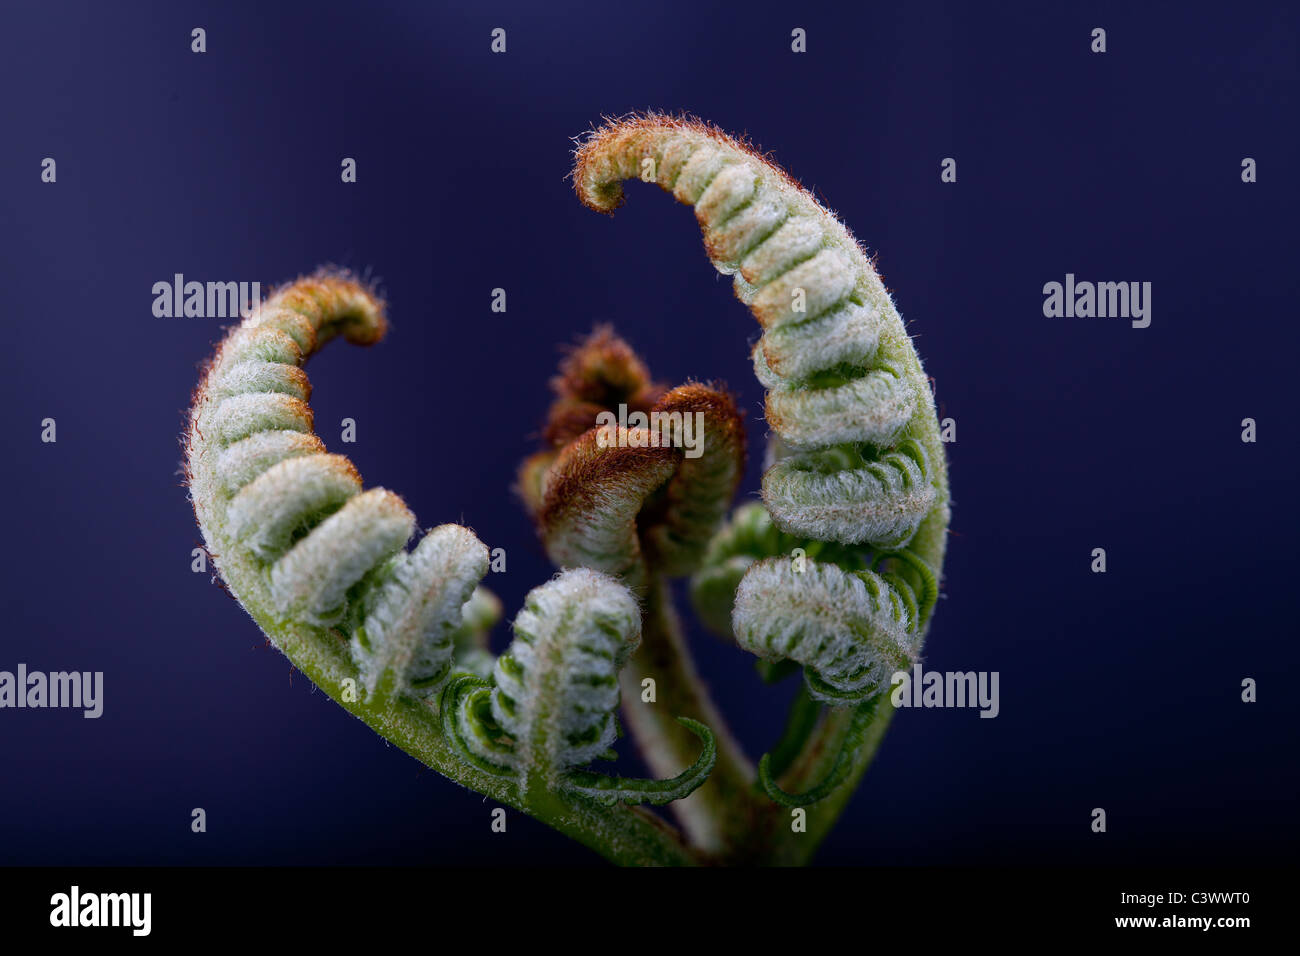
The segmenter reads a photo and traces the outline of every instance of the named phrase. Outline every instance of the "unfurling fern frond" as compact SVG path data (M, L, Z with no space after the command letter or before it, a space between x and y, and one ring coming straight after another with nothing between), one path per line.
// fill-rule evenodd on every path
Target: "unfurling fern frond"
M774 525L768 511L759 503L747 503L737 508L731 518L712 539L699 568L691 580L691 598L697 612L710 629L723 636L732 637L732 614L738 585L750 567L762 559L783 556L790 558L793 567L803 567L807 559L832 563L845 570L859 570L869 568L870 551L837 543L810 540L783 532Z
M361 285L345 276L323 274L291 284L261 305L221 344L196 393L187 441L187 467L193 504L209 550L232 592L274 640L291 625L330 630L348 637L364 688L372 698L434 694L451 672L456 632L463 626L463 608L487 569L488 551L469 530L450 524L431 530L409 554L402 549L416 527L414 517L397 495L380 488L363 491L360 476L346 457L328 454L312 430L308 381L300 366L323 344L339 333L356 344L371 344L381 337L386 327L382 303Z
M801 570L787 558L768 558L754 565L740 582L736 602L749 612L735 625L738 644L763 659L789 659L803 665L810 694L828 703L849 704L869 698L887 686L891 673L912 667L919 651L923 613L912 587L894 574L881 575L869 570L847 572L833 564L808 560Z
M745 446L743 423L731 397L720 388L692 382L667 390L653 384L644 365L626 343L605 328L598 328L569 355L552 385L557 395L549 410L545 433L552 448L524 460L517 487L536 523L549 557L560 567L591 567L616 576L634 588L646 584L647 563L662 575L683 576L695 570L726 513L744 468ZM616 422L619 408L628 418L629 428L600 418L607 412ZM694 447L686 450L679 441L689 435Z
M229 334L205 369L194 398L185 439L187 484L207 549L229 590L291 661L344 708L438 772L499 802L525 811L621 863L806 862L868 763L892 712L881 693L893 671L917 661L939 591L949 513L946 464L928 381L888 292L861 247L835 216L764 155L704 123L651 114L612 122L588 136L577 151L574 184L587 206L609 213L621 202L624 178L652 180L695 209L709 255L763 329L751 356L770 428L762 500L725 518L745 466L745 432L734 399L721 387L693 382L667 390L617 335L598 328L562 364L540 449L519 470L517 489L559 574L529 594L506 653L493 658L487 636L502 607L480 583L488 568L488 549L465 527L442 524L408 547L417 521L397 494L365 486L348 458L328 453L314 431L304 361L333 336L371 345L385 333L384 306L371 289L343 274L320 273L280 289ZM755 656L769 684L801 669L804 677L781 740L754 768L695 670L674 606L671 579L688 575L703 620ZM592 770L593 762L613 759L621 696L627 726L656 780L628 779ZM784 808L812 803L806 832L784 826ZM639 805L671 803L680 830Z
M811 195L763 155L717 129L698 122L652 114L613 122L592 133L578 149L573 177L580 200L595 210L610 213L622 203L622 180L647 177L695 209L710 258L721 273L734 276L737 297L751 309L765 331L753 353L757 376L768 389L767 421L796 456L839 445L866 445L884 455L909 436L925 453L913 457L919 473L904 486L871 473L869 455L859 464L850 457L831 474L866 472L860 480L874 491L874 510L849 508L810 489L765 488L765 500L777 525L788 532L849 544L898 536L899 522L935 518L926 536L941 548L947 513L946 467L928 383L892 300L869 259L843 224ZM827 472L827 461L818 458L806 471Z
M619 673L641 638L640 608L627 589L610 577L587 568L564 571L555 580L531 590L514 624L515 640L497 661L491 681L465 676L450 683L443 702L444 726L467 760L486 771L520 778L526 793L540 794L557 789L582 795L608 805L617 802L662 804L688 796L705 781L717 757L712 733L698 721L681 720L704 744L695 764L670 781L630 780L579 769L594 760L607 755L617 735Z
M577 150L573 181L581 201L609 214L623 202L622 180L637 178L653 182L694 208L709 258L721 273L734 276L735 292L764 330L751 355L756 375L767 391L766 418L774 433L762 494L773 528L745 510L716 539L693 583L696 602L713 628L724 631L727 616L737 642L762 657L801 663L813 696L833 705L862 707L896 667L911 664L921 647L943 560L949 505L945 458L929 383L896 309L870 259L844 225L791 177L746 143L698 121L654 114L616 120L591 133ZM793 547L804 548L808 567L795 570L788 556ZM810 553L818 543L835 546L814 562ZM845 747L861 735L845 734ZM726 614L730 588L735 602Z

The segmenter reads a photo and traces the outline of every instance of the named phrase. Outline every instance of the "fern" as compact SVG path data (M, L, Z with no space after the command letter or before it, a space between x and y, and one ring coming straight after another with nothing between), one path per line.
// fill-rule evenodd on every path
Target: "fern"
M946 466L928 383L897 312L867 256L839 220L764 155L706 123L654 114L615 120L585 137L575 155L574 184L583 203L608 213L622 201L622 179L652 180L695 209L709 255L763 328L752 355L771 430L762 500L726 516L744 468L745 432L735 401L719 384L659 385L625 341L599 328L570 352L554 381L543 446L520 466L517 490L559 575L529 593L507 651L494 658L488 634L501 615L501 603L482 586L489 553L469 528L444 524L410 543L417 521L397 494L365 485L348 458L328 453L314 432L304 362L332 337L368 345L385 335L384 305L368 287L345 274L323 272L291 283L246 317L218 348L196 391L186 438L186 476L207 548L230 591L280 649L335 701L451 780L533 815L621 863L803 862L823 838L869 761L891 714L880 702L891 673L917 660L938 594L949 508ZM753 766L694 671L670 597L669 579L688 577L703 622L755 656L769 682L801 668L805 678L782 741ZM620 710L657 779L629 779L592 768L615 755ZM689 454L654 429L655 416L701 423L699 454ZM779 815L810 804L808 833L793 836ZM680 831L635 804L669 805ZM610 424L615 409L652 424Z

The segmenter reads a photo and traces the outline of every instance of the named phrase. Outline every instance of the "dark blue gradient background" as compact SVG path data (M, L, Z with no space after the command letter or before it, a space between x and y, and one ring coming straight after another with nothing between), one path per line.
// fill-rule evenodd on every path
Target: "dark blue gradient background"
M180 479L178 437L199 365L221 334L220 320L153 318L151 284L172 277L280 282L328 261L375 273L391 303L391 337L369 352L334 345L310 364L317 420L330 447L352 455L367 481L403 493L425 526L462 521L509 554L509 573L489 579L511 613L551 571L510 488L516 463L533 447L559 347L598 322L613 321L664 379L725 378L749 411L753 450L762 449L761 393L746 359L758 327L706 261L691 211L640 183L612 222L582 209L566 181L572 137L603 115L650 107L691 111L751 136L830 203L874 252L959 435L950 450L955 506L945 592L926 651L928 668L1001 672L1001 717L954 710L903 712L819 860L832 864L1265 862L1292 859L1297 847L1296 622L1297 12L1288 6L1076 4L1067 12L1004 6L615 3L604 6L284 3L8 3L0 21L0 200L8 341L0 353L5 557L0 668L104 670L105 716L94 722L69 711L0 711L0 863L593 863L597 856L513 811L507 835L489 833L490 804L423 768L314 690L189 558L199 539ZM708 679L753 754L776 739L789 689L764 691L745 656L696 630L690 635ZM1081 279L1152 281L1153 322L1043 318L1041 287L1069 271ZM338 444L338 421L358 421L358 444ZM489 31L508 29L508 54L489 54ZM1109 53L1088 52L1092 27L1108 29ZM340 183L341 157L358 159L359 183ZM508 289L508 314L489 312L490 289ZM1259 183L1240 182L1241 157L1258 159ZM1109 573L1089 573L1092 548L1107 548ZM959 183L939 182L944 156L958 158ZM42 157L57 158L58 184L39 182ZM1258 444L1238 440L1244 416L1259 420ZM808 54L789 52L792 27L808 30ZM208 833L190 833L190 808L207 809ZM189 52L192 27L207 28L208 53ZM1239 701L1244 676L1259 681L1259 703ZM44 417L58 419L58 444L39 442ZM1110 814L1105 836L1088 829L1096 806ZM757 490L757 453L743 494Z

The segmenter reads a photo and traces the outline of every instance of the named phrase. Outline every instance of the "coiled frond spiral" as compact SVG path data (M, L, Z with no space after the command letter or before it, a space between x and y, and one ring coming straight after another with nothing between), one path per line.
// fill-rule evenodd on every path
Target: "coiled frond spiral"
M767 391L765 416L775 436L761 486L772 528L762 527L756 511L743 509L715 541L693 586L705 619L760 657L801 663L812 696L833 705L866 707L893 670L914 660L920 649L942 566L949 509L946 468L931 389L893 302L867 254L838 218L765 155L716 128L693 120L651 113L609 122L586 137L575 154L574 183L580 200L597 211L611 214L623 201L622 180L637 178L654 183L694 208L709 259L722 274L733 275L736 295L751 310L763 331L751 354L756 375ZM760 766L760 778L770 793L779 791ZM805 550L797 567L788 555L794 546ZM811 543L834 545L813 558Z
M606 575L585 568L562 572L555 580L531 590L514 624L515 640L497 660L492 681L466 676L451 683L442 707L447 734L457 742L466 758L489 772L518 776L529 793L558 788L610 804L617 802L663 804L687 796L703 783L717 759L713 736L705 725L683 717L679 721L704 742L695 764L671 780L633 780L577 769L597 758L613 758L609 749L618 734L619 672L639 642L641 630L640 608L627 589Z
M347 457L328 454L313 431L309 384L301 366L310 355L337 334L356 344L373 344L386 327L382 304L367 288L345 276L322 274L292 283L268 299L225 339L210 363L194 398L187 444L187 467L192 499L210 553L235 595L259 621L292 621L333 630L348 638L368 695L429 696L438 690L452 671L456 635L466 626L463 610L488 567L488 551L469 529L447 524L430 531L410 553L402 548L415 529L415 518L398 496L380 487L363 492L361 478ZM481 602L496 601L484 592Z
M544 432L552 448L529 457L520 470L519 491L536 522L548 554L559 567L591 567L616 576L634 588L646 583L647 563L660 573L679 577L698 568L711 538L724 519L743 470L745 447L744 425L731 397L718 387L691 382L669 390L650 382L648 371L624 341L600 327L571 353L551 385L556 393ZM603 413L612 419L621 405L630 426L599 421ZM673 442L690 434L693 450ZM641 415L640 424L630 425L634 415Z
M737 622L737 643L764 659L790 659L804 666L809 689L815 699L838 704L853 703L873 696L887 687L891 673L910 668L918 656L923 628L935 598L934 583L925 566L911 555L887 556L882 563L900 563L901 568L880 573L871 570L847 571L832 563L811 561L802 570L789 558L766 558L751 567L740 582L735 601L749 612ZM919 580L903 577L906 572L927 574Z

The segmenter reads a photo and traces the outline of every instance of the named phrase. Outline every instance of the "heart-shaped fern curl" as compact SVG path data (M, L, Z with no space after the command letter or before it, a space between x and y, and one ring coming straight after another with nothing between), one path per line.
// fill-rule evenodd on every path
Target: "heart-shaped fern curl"
M751 353L756 375L767 391L766 418L774 433L762 486L770 528L751 507L741 510L712 546L692 590L702 617L761 658L794 661L803 666L809 692L817 699L848 712L834 729L840 741L826 779L799 797L784 793L771 776L771 760L760 761L759 782L769 795L791 804L822 800L866 765L857 758L870 720L887 720L888 709L873 705L893 669L910 665L920 652L943 561L949 506L945 458L928 380L890 296L866 253L837 217L765 155L714 127L691 119L650 113L611 121L585 138L577 151L573 179L580 200L597 211L611 214L623 201L622 181L635 178L656 183L695 210L708 256L721 273L734 276L735 294L752 312L764 331Z

